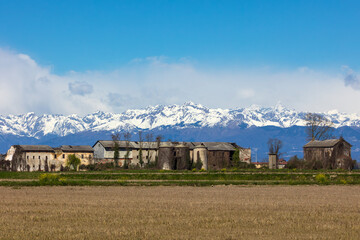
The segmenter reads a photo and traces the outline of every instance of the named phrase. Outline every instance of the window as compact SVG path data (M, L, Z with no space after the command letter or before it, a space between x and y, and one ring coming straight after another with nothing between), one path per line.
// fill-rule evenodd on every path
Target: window
M35 159L35 156L33 156L33 159Z
M27 156L27 160L29 160L29 156Z
M37 158L40 159L40 156Z
M48 160L48 156L47 157L46 155L45 160Z
M65 154L63 154L63 160L65 158Z
M81 158L84 158L84 155L82 153Z

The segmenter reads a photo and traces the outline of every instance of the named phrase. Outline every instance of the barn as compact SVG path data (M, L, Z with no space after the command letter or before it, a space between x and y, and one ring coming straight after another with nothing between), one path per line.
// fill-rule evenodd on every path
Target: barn
M351 169L352 167L351 149L352 145L346 141L342 137L338 139L330 139L321 141L317 140L313 140L309 142L303 146L305 164L310 168L315 169L322 169L320 168L329 169L335 169L339 168L346 169Z

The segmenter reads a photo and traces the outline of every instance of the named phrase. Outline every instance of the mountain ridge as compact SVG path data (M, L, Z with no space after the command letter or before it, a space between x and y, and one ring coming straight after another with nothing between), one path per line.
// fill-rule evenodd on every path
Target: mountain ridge
M54 135L63 137L72 134L90 131L94 132L103 131L123 131L146 130L161 129L165 127L172 127L177 129L186 128L223 127L236 127L247 128L253 126L258 127L273 126L283 128L288 128L294 126L305 126L306 122L303 120L307 112L299 112L285 107L279 104L273 107L262 107L255 105L245 108L226 109L216 108L208 108L200 104L196 104L192 102L188 102L181 105L161 105L151 106L141 109L130 109L122 113L114 113L98 111L81 117L76 114L72 114L67 116L59 114L44 114L39 116L32 112L19 115L14 115L0 116L0 134L10 134L25 137L41 138L47 135ZM320 113L333 122L335 128L345 127L360 127L360 116L353 114L340 113L336 110L332 110L324 113Z

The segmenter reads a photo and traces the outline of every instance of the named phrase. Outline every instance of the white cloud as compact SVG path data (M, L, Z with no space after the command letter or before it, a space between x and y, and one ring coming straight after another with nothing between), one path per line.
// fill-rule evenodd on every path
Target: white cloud
M164 57L152 57L130 61L129 64L110 72L93 71L81 72L72 71L62 76L52 73L50 68L39 65L27 55L6 51L0 49L0 111L1 115L10 114L18 114L30 111L38 113L85 114L98 110L116 112L120 112L130 108L137 108L160 104L180 104L190 100L211 107L233 108L244 107L254 104L266 106L274 105L280 101L289 107L306 111L327 111L331 109L347 112L360 112L354 103L360 102L360 93L352 88L346 87L341 72L334 74L327 73L304 67L292 70L275 71L268 67L253 70L210 68L201 68L187 60L173 61Z

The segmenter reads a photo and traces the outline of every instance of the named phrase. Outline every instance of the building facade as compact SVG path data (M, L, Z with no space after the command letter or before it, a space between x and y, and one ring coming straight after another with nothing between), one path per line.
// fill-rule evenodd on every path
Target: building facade
M142 161L145 163L149 162L154 163L158 158L157 167L161 169L180 169L189 168L189 164L194 163L199 160L201 162L204 169L219 169L229 167L231 167L233 155L236 149L239 149L239 160L244 162L251 163L251 148L241 148L234 143L220 142L148 142L126 141L116 141L119 153L119 165L122 165L126 159L129 164L140 166L140 151L142 156ZM93 145L95 162L101 163L114 162L115 142L110 140L99 140ZM188 156L184 156L185 152Z
M64 145L58 148L53 148L49 146L45 145L13 145L7 152L5 159L5 161L10 162L10 169L13 171L62 171L67 165L68 156L71 154L74 154L81 159L81 164L86 165L93 163L93 154L94 152L91 146L76 146Z
M340 168L347 169L351 168L352 163L351 152L351 144L346 141L342 138L338 139L331 139L322 141L314 140L309 142L303 147L304 153L304 160L307 165L311 168L320 168L333 169Z

